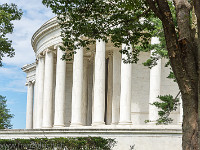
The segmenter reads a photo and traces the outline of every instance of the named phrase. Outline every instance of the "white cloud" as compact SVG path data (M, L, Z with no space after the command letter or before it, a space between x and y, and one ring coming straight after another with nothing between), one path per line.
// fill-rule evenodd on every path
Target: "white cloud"
M22 92L26 92L26 87L24 86L26 81L25 73L22 72L20 68L12 66L8 68L1 67L0 70L0 91L9 91Z
M25 92L26 88L24 85L26 79L25 75L20 68L26 64L34 63L35 59L35 54L32 48L31 44L31 40L32 36L37 29L44 23L48 20L55 16L52 14L51 10L42 5L42 0L1 0L0 4L5 3L13 3L17 4L18 8L22 9L24 13L21 20L19 21L14 21L14 32L10 35L8 35L9 39L11 39L13 43L12 46L14 47L15 51L15 56L12 58L4 58L3 61L4 65L5 63L5 67L1 68L0 69L0 78L4 80L8 80L6 85L1 79L0 82L0 91L3 90L3 91L7 90L10 91L10 90L14 91ZM9 68L6 67L9 66Z
M18 5L18 7L22 9L24 13L21 20L19 21L14 21L14 30L13 34L9 35L9 37L13 42L13 46L15 50L15 57L13 58L5 58L4 57L3 62L9 65L15 65L19 67L23 66L24 64L28 64L34 62L35 58L35 57L31 44L31 40L32 36L37 29L44 23L51 18L55 16L52 14L51 10L46 8L44 5L42 5L41 1L35 0L9 0L1 0L1 3L14 3Z

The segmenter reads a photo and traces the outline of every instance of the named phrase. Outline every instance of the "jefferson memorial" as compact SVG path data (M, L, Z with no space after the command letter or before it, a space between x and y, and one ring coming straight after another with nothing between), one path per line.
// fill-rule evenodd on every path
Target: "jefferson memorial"
M170 68L164 67L167 60L163 59L157 60L157 65L150 69L142 64L150 57L151 52L141 52L139 55L139 60L137 64L125 64L122 60L125 56L118 51L128 45L122 44L122 48L115 48L111 42L106 43L100 39L94 45L90 45L90 52L80 46L72 61L63 61L61 58L64 52L58 47L63 43L60 34L61 30L55 17L43 24L35 33L32 38L32 46L35 53L36 61L31 64L25 65L22 69L27 75L26 83L27 87L27 100L26 129L22 130L15 130L15 133L7 131L6 136L22 137L26 138L41 137L52 137L89 136L101 136L107 138L114 138L119 142L115 148L121 150L130 149L130 145L135 145L136 150L177 150L181 149L181 144L182 132L181 128L182 120L182 109L181 104L177 111L172 112L170 117L173 118L173 123L169 125L156 125L155 121L158 117L157 108L149 104L159 100L156 96L169 94L176 96L179 92L177 84L166 77L170 74ZM152 44L156 43L156 38L152 38ZM151 120L151 122L146 124L144 120ZM5 136L1 131L0 135Z

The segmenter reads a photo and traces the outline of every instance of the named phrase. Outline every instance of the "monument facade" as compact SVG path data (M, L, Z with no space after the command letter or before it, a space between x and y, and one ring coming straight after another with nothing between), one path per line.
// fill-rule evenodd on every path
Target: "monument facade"
M157 95L173 94L175 97L179 92L177 84L170 79L166 78L170 72L170 68L164 67L167 60L163 59L157 60L157 65L150 69L141 64L152 55L148 52L141 52L139 55L139 60L137 64L127 64L123 63L122 58L127 57L118 51L122 48L130 46L123 44L121 48L115 48L111 42L106 43L100 39L94 45L90 45L90 51L86 51L85 48L80 47L74 56L73 61L63 61L61 58L64 52L60 50L59 46L61 45L62 41L60 34L60 29L58 24L56 18L52 18L39 28L32 37L32 44L36 58L36 62L24 66L22 70L27 73L27 104L26 129L52 129L52 131L58 129L76 129L84 132L91 129L97 128L110 130L108 132L114 131L116 136L120 136L121 128L131 130L138 129L142 132L146 129L153 129L155 132L163 130L178 131L178 139L174 140L171 132L169 133L172 143L177 140L180 148L180 133L182 118L182 110L181 106L177 111L171 113L171 117L174 119L173 126L156 126L155 122L158 117L156 107L149 104L158 100ZM144 120L151 120L151 124L145 124Z

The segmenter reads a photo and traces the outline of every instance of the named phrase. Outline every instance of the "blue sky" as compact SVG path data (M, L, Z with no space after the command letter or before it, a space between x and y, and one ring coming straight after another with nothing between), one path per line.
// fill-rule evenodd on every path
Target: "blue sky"
M3 58L3 64L4 66L0 68L0 95L7 97L7 103L8 107L15 116L11 121L14 129L21 129L25 128L26 112L26 101L27 89L25 85L26 75L21 69L25 64L29 64L35 61L35 55L31 45L31 38L34 33L41 25L54 16L49 8L48 10L42 3L41 0L0 0L0 4L5 3L14 3L18 5L18 7L22 9L24 13L22 19L19 21L13 21L15 27L13 34L7 36L13 41L13 46L15 49L15 56L12 58Z

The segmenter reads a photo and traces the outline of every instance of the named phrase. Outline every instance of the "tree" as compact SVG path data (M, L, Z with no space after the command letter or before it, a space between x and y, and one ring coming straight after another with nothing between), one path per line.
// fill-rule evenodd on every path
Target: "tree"
M16 5L12 3L10 5L6 3L4 4L0 4L0 68L2 65L2 58L6 56L5 55L8 57L13 57L15 53L14 50L14 49L11 44L13 42L6 37L7 34L11 34L13 31L14 26L13 25L12 21L15 20L20 20L22 15L22 10L17 8L17 5Z
M6 97L4 97L0 95L0 129L8 129L12 128L12 126L10 122L12 120L10 119L14 117L14 115L12 114L10 114L10 110L8 109L7 108L6 101L7 103Z
M130 63L137 62L138 52L152 49L149 43L151 37L156 35L154 31L156 23L152 20L159 19L162 24L161 30L165 38L164 43L155 53L159 53L160 56L169 58L169 64L170 64L182 95L184 116L183 117L183 129L182 146L184 150L198 150L198 107L200 112L200 107L198 102L200 99L200 85L200 58L199 60L200 52L199 46L200 36L200 0L175 0L171 1L163 0L122 0L108 0L104 1L100 0L43 0L43 4L51 8L54 13L58 15L58 18L61 29L61 34L63 41L63 50L67 49L67 53L62 57L65 59L70 60L75 52L73 50L79 46L87 47L89 44L93 43L98 39L102 39L107 42L110 39L116 47L120 47L122 43L130 44L134 47L131 55L125 49L121 51L129 56L125 62ZM155 62L156 59L151 59L150 63ZM75 41L78 41L78 45L74 45ZM167 49L166 53L163 49Z

